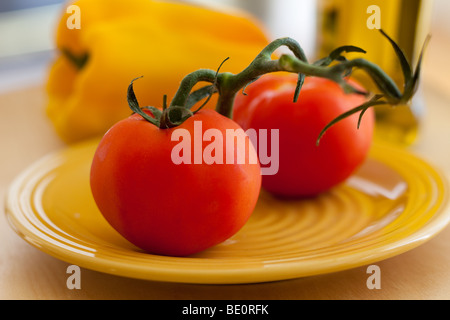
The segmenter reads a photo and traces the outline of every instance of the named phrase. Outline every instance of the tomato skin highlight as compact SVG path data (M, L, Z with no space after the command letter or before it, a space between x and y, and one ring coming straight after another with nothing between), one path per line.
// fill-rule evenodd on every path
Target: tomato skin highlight
M330 128L321 139L318 147L316 143L319 134L329 122L350 109L358 106L365 102L365 98L360 95L344 93L340 86L330 80L311 77L306 78L297 103L293 102L294 92L297 80L296 76L281 74L271 74L263 77L246 89L246 95L238 95L235 102L233 119L246 130L253 127L257 132L261 129L279 129L279 171L274 175L263 175L262 187L273 194L285 197L311 197L327 191L346 180L366 159L371 146L374 128L374 111L370 109L365 112L360 128L357 128L359 113L339 122ZM358 87L356 83L351 83Z
M159 129L136 114L119 122L108 131L100 142L92 163L90 180L92 193L99 210L115 230L136 246L150 253L173 256L187 256L207 249L224 241L239 231L249 218L257 202L261 185L260 163L251 163L247 158L244 164L174 164L171 158L171 152L178 141L171 141L172 132L177 129L186 129L194 138L194 121L202 121L202 133L211 128L220 130L225 137L225 129L241 129L235 122L211 110L202 110L178 127L169 129ZM252 146L248 152L254 152L256 158L256 152ZM202 149L210 142L203 142ZM224 144L223 155L227 152ZM252 145L247 137L248 145Z

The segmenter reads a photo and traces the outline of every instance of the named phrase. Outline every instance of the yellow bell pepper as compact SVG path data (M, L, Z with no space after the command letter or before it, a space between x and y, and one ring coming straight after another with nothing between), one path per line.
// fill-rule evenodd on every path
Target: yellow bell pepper
M189 4L148 0L80 0L74 3L79 9L79 29L69 28L68 19L74 19L73 12L63 14L58 25L56 43L59 53L50 69L47 86L48 99L47 114L60 137L68 143L104 134L111 126L131 113L126 101L126 90L132 79L143 76L141 80L136 82L135 89L141 106L151 106L160 107L165 94L171 99L185 75L201 68L216 69L225 58L230 57L221 70L236 73L246 67L269 41L261 25L251 17L242 12L235 11L227 13Z

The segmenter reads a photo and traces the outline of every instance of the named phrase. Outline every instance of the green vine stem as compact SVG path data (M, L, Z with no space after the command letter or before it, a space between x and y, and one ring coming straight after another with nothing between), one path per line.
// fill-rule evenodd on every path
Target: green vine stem
M227 72L220 73L219 70L200 69L185 76L169 106L164 108L163 112L155 111L161 118L150 121L161 128L167 128L177 126L201 109L205 103L196 111L189 110L198 102L206 98L210 98L215 92L219 95L216 107L217 112L232 119L235 96L238 92L265 74L276 72L287 72L299 74L297 88L293 98L296 102L306 76L326 78L338 83L346 93L357 93L369 96L369 92L362 92L351 86L345 79L356 67L367 73L381 92L376 94L364 104L355 108L335 119L323 130L318 138L317 143L327 129L337 122L355 113L360 112L360 119L367 109L374 106L384 104L396 105L408 102L413 96L418 86L423 50L414 73L402 51L394 41L385 33L381 30L381 34L388 39L393 47L403 71L405 80L403 92L399 89L393 80L376 64L361 58L348 60L341 54L351 52L357 52L366 53L363 49L353 46L344 46L336 49L327 57L313 63L309 63L300 45L294 40L290 38L283 38L273 41L261 51L248 67L238 74L234 74ZM142 113L146 120L149 116L140 109L132 89L133 82L129 86L128 97L130 106L135 112ZM273 53L282 46L287 47L294 55L283 54L279 59L272 59ZM209 85L193 92L193 87L201 82L209 82Z

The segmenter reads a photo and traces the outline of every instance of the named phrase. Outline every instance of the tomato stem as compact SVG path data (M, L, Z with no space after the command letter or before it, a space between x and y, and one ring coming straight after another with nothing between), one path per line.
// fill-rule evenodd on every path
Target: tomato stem
M69 60L72 65L76 67L77 71L83 69L85 65L86 65L89 59L89 55L87 53L78 55L72 53L70 50L66 48L62 48L61 51L64 57Z
M205 69L200 69L185 76L169 106L162 113L162 117L151 123L157 122L161 128L172 127L181 123L196 112L183 112L180 108L187 110L191 109L196 103L205 98L210 98L212 94L218 92L219 96L215 110L226 117L232 118L234 100L238 92L265 74L276 72L298 73L298 84L293 98L296 102L306 76L326 78L339 84L346 93L355 93L369 96L368 92L361 91L351 86L345 79L355 67L365 71L376 84L381 93L376 94L376 101L371 100L339 117L325 129L349 115L379 104L389 104L395 106L409 101L415 93L419 79L422 54L414 73L398 45L381 30L381 34L389 40L396 53L404 72L405 80L404 93L400 91L396 84L378 65L361 58L347 60L341 53L348 52L366 53L363 49L353 46L345 46L335 49L329 56L313 63L309 63L303 50L297 42L290 38L280 38L267 45L256 57L248 67L238 74L227 73L219 73L220 68L216 71ZM283 54L279 59L272 59L274 52L282 46L287 47L294 55ZM212 84L193 92L193 87L200 82L208 82ZM171 109L176 109L174 122L170 119Z

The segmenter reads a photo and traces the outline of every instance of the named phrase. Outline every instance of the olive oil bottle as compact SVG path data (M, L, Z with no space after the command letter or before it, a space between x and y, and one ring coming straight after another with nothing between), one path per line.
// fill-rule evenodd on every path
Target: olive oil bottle
M391 45L380 33L377 29L381 28L399 44L408 59L414 66L429 30L432 6L432 0L318 0L319 19L317 52L320 59L337 47L344 45L354 45L362 48L368 52L362 56L358 55L379 65L397 84L401 91L403 87L403 76L399 62ZM376 137L385 140L402 145L410 145L416 140L424 110L424 105L419 91L410 104L393 108L389 106L380 106L375 108L377 121L376 126ZM353 76L367 87L376 91L373 83L365 73L356 71ZM350 59L357 55L349 55Z

